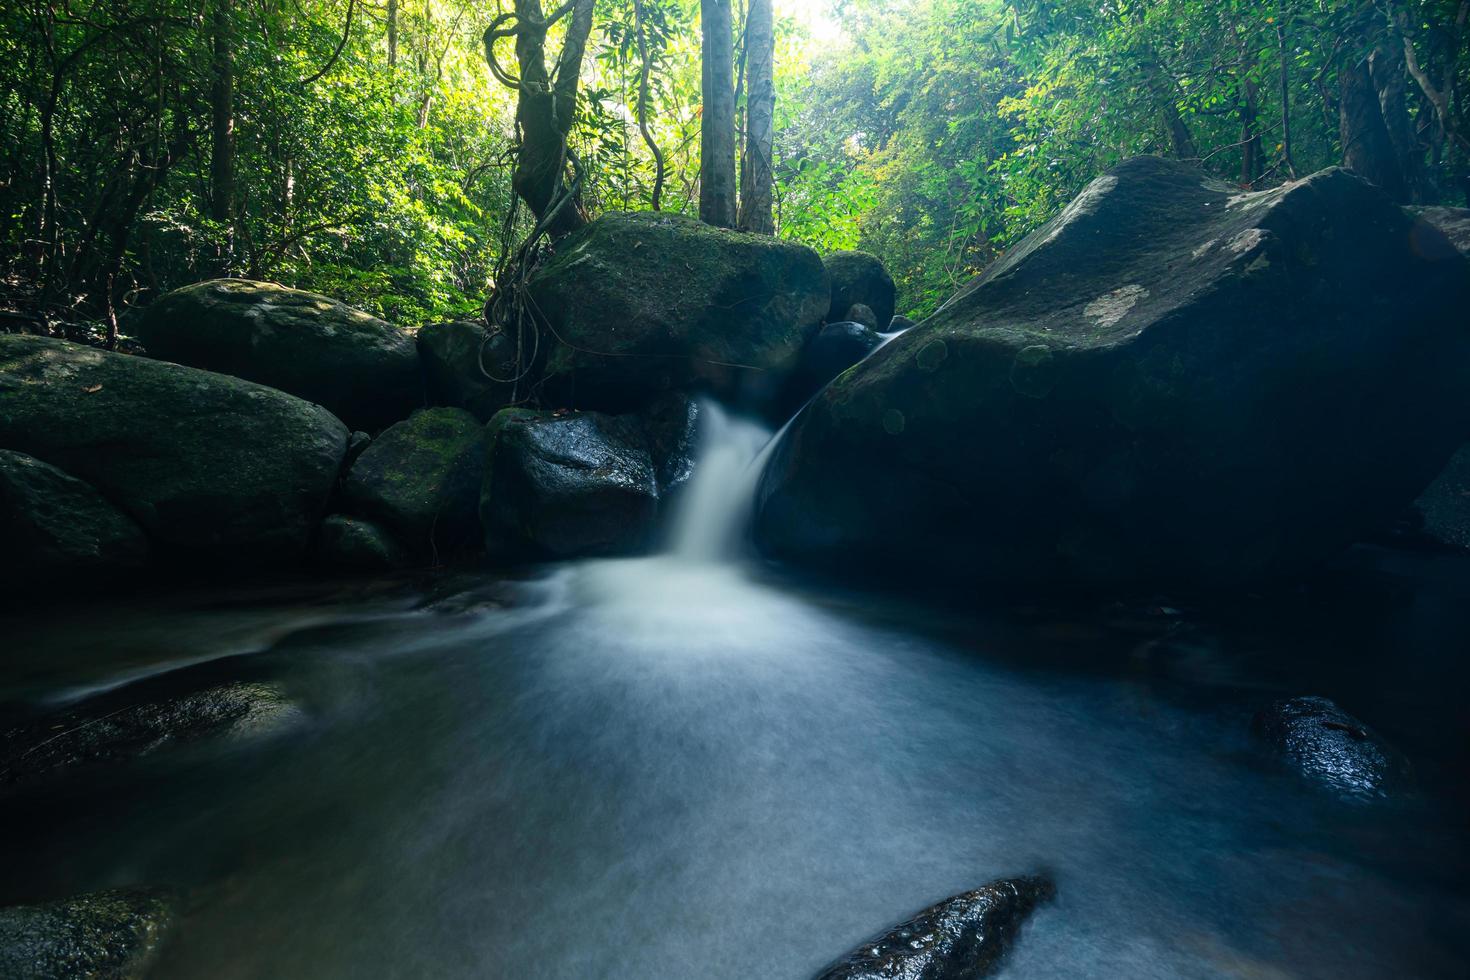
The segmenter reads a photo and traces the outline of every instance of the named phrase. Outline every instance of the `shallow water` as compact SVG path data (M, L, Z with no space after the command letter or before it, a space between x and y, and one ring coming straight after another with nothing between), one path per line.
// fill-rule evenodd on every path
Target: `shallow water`
M261 743L184 746L0 799L10 831L0 837L0 903L43 900L116 884L180 888L191 909L168 942L156 975L166 978L805 978L859 942L937 900L1004 875L1050 870L1060 899L1034 916L1004 971L1008 977L1460 977L1470 946L1465 812L1470 731L1462 709L1470 620L1470 560L1361 551L1338 572L1290 596L1179 610L1162 604L979 608L931 585L923 602L838 590L734 558L762 433L709 412L712 437L666 557L568 564L509 579L469 574L429 582L299 583L0 615L0 634L10 638L0 704L17 717L171 671L272 678L300 703L308 723ZM1340 802L1281 770L1248 736L1251 713L1277 696L1330 695L1405 748L1419 770L1416 794L1372 807ZM918 587L924 569L901 569L905 586Z
M806 586L752 568L661 559L580 563L493 588L504 609L441 601L486 583L464 579L438 586L439 608L414 609L414 589L385 598L204 602L176 622L203 646L249 622L311 620L255 655L308 708L310 728L261 747L186 753L5 803L17 829L4 836L4 901L24 900L124 882L196 886L197 906L166 951L160 977L805 977L871 933L946 895L1006 874L1050 868L1061 897L1032 920L1007 967L1007 977L1361 977L1461 975L1468 935L1463 819L1464 721L1457 715L1466 626L1463 567L1443 560L1396 573L1364 568L1290 612L1261 602L1228 617L1150 608L957 613ZM1305 787L1255 753L1247 734L1250 707L1328 668L1282 666L1303 633L1317 636L1335 681L1323 688L1414 750L1425 788L1402 805L1350 807ZM112 637L156 636L188 603L108 611L29 635L32 656L106 624ZM1352 601L1364 587L1383 602Z

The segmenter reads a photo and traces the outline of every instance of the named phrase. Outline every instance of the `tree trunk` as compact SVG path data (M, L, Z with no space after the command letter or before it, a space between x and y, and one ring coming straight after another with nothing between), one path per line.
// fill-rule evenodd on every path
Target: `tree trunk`
M234 165L234 98L232 17L231 0L213 0L211 22L212 34L211 89L210 98L212 114L211 132L212 136L210 174L211 180L210 218L225 225L232 218L235 186Z
M1383 122L1403 180L1406 199L1417 202L1420 198L1420 178L1421 152L1414 135L1408 111L1407 96L1408 77L1406 72L1403 47L1390 35L1373 52L1369 61L1370 76L1377 91Z
M387 36L387 60L390 68L396 66L398 43L398 17L399 9L398 0L387 0L386 20Z
M1339 105L1340 135L1344 165L1380 187L1395 200L1404 200L1405 185L1383 117L1380 102L1366 63L1349 53L1339 70Z
M735 226L737 197L735 166L735 111L733 65L733 38L730 0L701 0L702 32L702 83L700 219L713 226L731 228Z
M774 234L773 195L774 110L775 106L774 73L774 28L771 0L751 0L747 18L747 127L746 158L743 166L739 226L743 230L761 234Z

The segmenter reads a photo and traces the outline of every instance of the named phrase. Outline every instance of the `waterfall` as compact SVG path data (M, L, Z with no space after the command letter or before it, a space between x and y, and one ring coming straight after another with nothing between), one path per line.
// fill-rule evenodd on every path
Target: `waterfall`
M700 404L701 448L693 476L682 492L670 542L671 554L687 561L710 563L732 558L741 550L753 513L755 496L764 466L782 436L756 423L731 416L724 408L707 398Z

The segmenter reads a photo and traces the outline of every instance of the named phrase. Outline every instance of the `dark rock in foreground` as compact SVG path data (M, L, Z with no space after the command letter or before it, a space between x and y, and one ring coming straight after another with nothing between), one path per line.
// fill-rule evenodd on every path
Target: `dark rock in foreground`
M821 972L815 980L974 980L991 975L1018 934L1021 925L1037 906L1055 898L1055 885L1042 877L1022 877L994 882L977 890L954 896L929 908L881 936L871 940Z
M811 249L769 237L726 231L669 213L615 213L604 215L558 244L556 257L532 276L528 289L537 311L548 327L542 403L617 412L640 408L661 392L702 388L731 403L772 397L829 306L830 290L821 258Z
M418 332L417 341L431 405L466 409L482 422L487 422L501 409L511 404L517 392L524 395L531 385L523 379L518 387L515 382L518 373L516 339L507 333L488 334L484 322L455 321L425 326Z
M262 682L235 681L191 692L167 695L129 704L132 693L127 688L62 713L45 716L21 728L6 732L0 742L0 783L20 783L55 776L79 767L124 761L148 755L164 747L214 738L235 739L270 735L301 718L300 710L274 685Z
M865 306L873 312L874 322L868 325L876 330L886 327L894 317L897 290L894 281L880 260L872 254L856 251L839 251L822 257L831 282L831 299L826 318L829 323L855 319L848 314L855 305Z
M756 533L766 553L838 569L924 567L962 580L1011 585L1231 585L1301 573L1393 520L1436 475L1470 428L1470 402L1464 397L1470 354L1470 280L1464 260L1367 182L1335 168L1267 192L1241 193L1181 164L1138 157L1093 182L1060 216L1031 236L919 326L904 333L827 388L797 420L766 472Z
M260 383L322 405L352 428L375 431L403 418L422 403L422 383L414 337L394 326L330 298L269 283L246 280L212 280L169 292L143 311L129 327L143 341L150 356Z
M173 915L171 901L162 893L144 890L110 890L45 904L0 908L0 975L9 980L136 980L146 974Z
M23 588L43 586L74 574L92 576L92 585L107 581L106 576L138 568L147 562L147 543L139 527L105 500L94 488L29 455L0 449L0 585Z
M445 556L479 548L480 540L478 505L484 462L484 426L468 411L451 408L424 409L382 433L358 458L344 484L342 497L347 510L380 524L413 554Z
M324 568L348 573L368 573L392 570L407 564L409 560L407 552L394 540L393 536L369 520L337 514L325 518L319 531L313 557L316 564Z
M1410 783L1407 763L1373 730L1344 711L1331 700L1319 697L1297 697L1280 701L1257 714L1253 722L1253 731L1270 745L1295 769L1311 781L1345 799L1363 801L1381 799Z
M696 413L686 398L672 397L642 413L616 417L593 412L552 414L509 408L489 425L486 470L480 511L487 552L494 558L523 559L625 554L640 551L651 543L661 504L690 477Z
M88 483L137 522L159 552L205 559L221 570L245 564L288 563L300 559L337 480L348 437L347 429L324 408L261 385L159 361L105 352L67 342L5 334L0 337L0 447L26 453Z

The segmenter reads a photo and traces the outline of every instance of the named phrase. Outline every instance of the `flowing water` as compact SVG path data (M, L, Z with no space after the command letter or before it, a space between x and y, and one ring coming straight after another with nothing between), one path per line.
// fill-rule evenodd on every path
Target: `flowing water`
M104 605L68 620L18 615L0 624L12 639L11 702L61 701L186 662L269 672L304 708L306 725L265 743L158 753L141 763L2 801L11 829L0 838L0 901L35 900L109 885L151 883L183 888L192 903L158 965L162 978L805 978L861 940L940 898L1006 874L1050 870L1060 897L1030 921L1004 971L1006 977L1459 977L1470 949L1466 893L1464 659L1470 634L1470 570L1459 560L1366 553L1332 579L1287 601L1248 600L1213 611L1139 606L971 609L835 590L736 559L763 432L710 412L711 443L666 556L562 565L511 579L472 576L370 589L319 585ZM1419 793L1399 803L1353 807L1314 791L1261 755L1248 735L1250 711L1274 697L1299 692L1330 694L1407 748L1418 766ZM926 568L894 568L895 582L921 584Z

